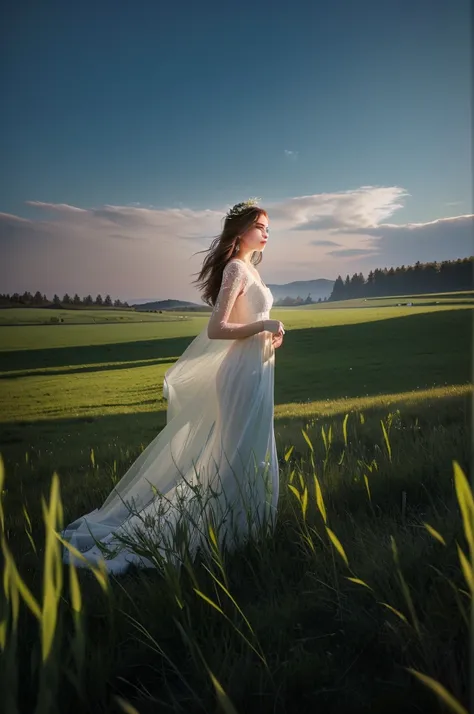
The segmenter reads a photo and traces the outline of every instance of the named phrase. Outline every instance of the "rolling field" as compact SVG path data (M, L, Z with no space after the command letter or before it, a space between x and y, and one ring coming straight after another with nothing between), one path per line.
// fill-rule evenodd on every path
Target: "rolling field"
M105 597L89 573L80 573L85 654L79 665L69 652L68 594L63 595L64 623L54 645L52 670L30 670L20 655L39 645L35 624L24 615L19 632L20 672L32 683L18 694L20 707L33 711L36 688L44 674L68 711L121 711L115 693L132 703L140 714L163 711L196 712L214 711L216 695L222 711L261 712L361 712L436 711L437 697L406 670L409 666L437 680L461 702L467 702L467 616L469 600L458 559L455 541L465 546L462 523L453 486L453 459L468 474L470 458L469 428L472 393L472 293L404 297L414 306L397 306L398 298L275 309L271 315L286 324L285 344L276 354L275 425L281 468L281 515L274 538L224 558L225 568L214 571L214 579L198 563L177 581L168 573L131 573L109 584ZM0 310L0 447L6 474L3 496L6 538L18 568L33 593L41 600L44 531L41 496L48 498L53 470L58 473L66 523L100 504L114 482L166 422L162 386L164 373L209 320L206 314L138 314L104 310L99 325L97 311ZM326 535L327 521L342 544L343 556ZM225 571L227 597L215 579ZM40 324L56 314L65 319L61 324ZM444 544L428 533L424 522L436 529ZM322 489L319 501L315 493L314 472ZM227 694L218 694L209 670ZM72 669L76 678L62 676ZM309 461L312 447L315 471Z
M207 322L208 316L188 316L182 320L178 315L171 319L131 323L23 326L0 327L0 396L4 406L1 416L4 455L16 454L21 449L48 444L48 452L63 445L75 452L77 442L102 447L103 427L114 417L127 422L132 430L135 420L139 421L140 443L146 443L164 422L166 405L162 398L162 384L164 373ZM394 308L311 310L280 309L271 314L285 322L287 331L284 346L277 354L277 370L275 394L277 424L284 417L343 413L366 405L385 406L400 400L421 401L465 393L470 379L471 309L432 306L428 308Z

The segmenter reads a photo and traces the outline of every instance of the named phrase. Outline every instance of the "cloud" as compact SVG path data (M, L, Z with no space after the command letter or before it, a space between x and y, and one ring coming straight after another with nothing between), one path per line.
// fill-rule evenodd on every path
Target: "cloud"
M341 244L331 240L325 240L322 239L318 240L314 240L310 242L310 245L315 246L320 246L324 247L329 246L340 246Z
M56 204L44 202L34 201L25 201L25 204L33 207L54 212L61 213L86 214L88 210L65 204Z
M361 239L367 240L376 249L376 253L383 259L384 264L397 265L413 263L419 260L423 262L448 260L474 254L474 215L469 214L460 216L448 217L425 222L398 224L381 224L374 228L361 230Z
M61 221L69 226L73 225L100 231L102 238L105 238L124 234L110 233L117 230L117 226L123 229L133 229L138 237L142 237L145 230L148 237L153 237L148 229L153 229L174 238L179 234L183 239L196 236L196 226L202 226L213 225L217 219L222 217L221 212L206 210L199 211L183 208L157 209L128 206L105 205L98 208L84 209L65 204L54 204L35 201L26 201L27 205L38 209L44 213L53 213L53 218L48 225L61 225Z
M224 210L158 209L109 205L88 209L62 204L29 201L27 205L39 213L37 218L26 219L10 214L0 214L0 281L3 291L9 292L39 289L49 295L54 293L77 292L81 295L107 293L126 300L129 295L139 296L140 292L162 298L199 299L196 290L190 285L203 257L194 255L199 248L206 246L203 236L208 236L207 244L220 230Z
M374 249L354 248L344 249L331 251L326 254L336 258L346 258L367 255L374 253Z
M284 152L285 156L289 159L291 160L295 160L298 158L299 154L299 152L297 151L285 149Z
M405 189L398 187L380 187L364 186L358 189L338 192L309 195L286 200L271 207L272 216L294 230L303 230L308 231L370 228L376 226L393 215L398 209L403 208L402 199L410 195Z

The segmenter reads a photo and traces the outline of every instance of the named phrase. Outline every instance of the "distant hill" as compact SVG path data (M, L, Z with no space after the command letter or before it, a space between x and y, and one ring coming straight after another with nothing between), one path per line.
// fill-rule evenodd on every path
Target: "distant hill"
M306 281L297 281L281 285L271 284L267 284L272 293L275 301L288 297L295 298L300 297L304 299L310 294L313 301L317 302L320 297L323 300L330 297L334 284L334 280L322 279L317 279ZM130 306L138 311L143 310L200 310L207 311L209 308L203 303L200 304L187 301L183 301L170 299L157 301L157 300L136 299L128 302Z
M313 301L317 301L320 297L323 300L330 297L333 287L335 281L326 279L317 279L306 281L297 281L282 285L268 284L268 287L271 291L275 301L288 297L295 298L300 297L304 299L310 294Z
M191 309L195 310L200 309L205 309L206 307L204 304L200 305L195 303L184 301L170 299L166 300L141 303L137 302L131 305L138 311L155 310L162 310Z

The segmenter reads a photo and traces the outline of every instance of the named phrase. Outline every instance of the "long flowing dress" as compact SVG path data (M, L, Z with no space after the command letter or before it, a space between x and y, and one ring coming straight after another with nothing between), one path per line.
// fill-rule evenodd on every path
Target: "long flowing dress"
M192 555L205 545L211 525L220 547L232 548L255 534L268 531L274 525L279 491L279 476L274 434L274 352L271 333L263 332L248 338L232 339L233 331L241 325L268 318L273 302L271 291L260 281L257 273L240 260L234 259L226 265L219 294L208 324L165 375L163 393L167 401L167 424L143 451L114 488L101 507L69 524L62 536L90 562L95 563L104 556L109 572L118 573L125 571L131 563L144 567L153 567L158 562L150 554L155 546L161 556L179 562L185 552ZM72 558L77 566L88 565L65 549L63 558L67 563ZM228 339L209 339L211 331Z

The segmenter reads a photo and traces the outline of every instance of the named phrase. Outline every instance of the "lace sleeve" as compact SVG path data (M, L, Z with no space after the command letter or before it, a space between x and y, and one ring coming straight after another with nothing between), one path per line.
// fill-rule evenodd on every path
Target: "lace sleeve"
M210 339L236 339L250 336L258 332L254 328L249 330L251 323L247 325L229 322L229 317L236 300L240 294L244 291L248 283L248 275L243 265L238 261L231 261L226 266L224 270L220 291L209 322L208 329L208 335Z

